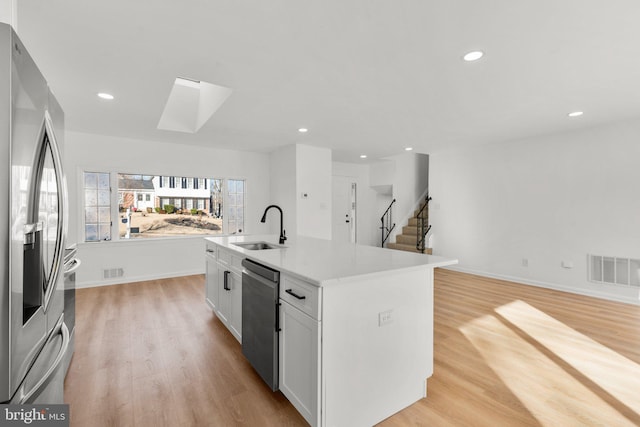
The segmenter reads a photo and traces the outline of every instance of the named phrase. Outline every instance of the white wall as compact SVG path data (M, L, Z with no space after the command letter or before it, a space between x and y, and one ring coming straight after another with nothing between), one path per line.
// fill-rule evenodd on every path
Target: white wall
M11 25L17 33L17 0L0 0L0 23L5 23Z
M627 122L616 125L455 151L436 153L430 156L430 192L434 199L430 214L433 231L434 254L458 258L462 270L586 294L639 303L639 290L623 286L594 284L587 281L587 253L640 259L640 122ZM571 270L561 266L562 261L572 262L574 266ZM523 266L523 259L528 259L528 267Z
M82 202L81 193L82 171L138 173L154 175L198 176L246 179L245 215L245 233L267 233L268 227L259 223L264 208L268 204L270 188L269 155L178 144L161 143L72 132L66 131L64 154L70 203L69 240L81 242L83 235L81 228ZM87 243L79 243L78 256L83 261L77 276L78 287L204 273L204 245L202 237L177 237L173 238L162 238L146 241L122 241ZM103 269L124 268L124 276L117 279L103 279Z
M271 191L270 204L276 204L282 208L284 213L284 225L287 235L301 235L326 239L331 239L331 150L324 148L315 147L298 144L281 147L270 154L271 180ZM270 225L270 231L275 234L279 233L279 218L276 214L270 212L267 221ZM306 193L309 197L303 198L302 193Z
M289 145L280 148L270 153L270 196L266 204L261 208L262 212L270 204L278 205L283 210L284 228L288 236L293 236L297 234L296 160L296 145ZM280 219L277 210L273 209L269 211L266 221L272 234L279 234L279 223Z
M298 234L306 236L327 239L332 239L332 185L331 176L332 172L331 149L302 145L297 145L296 180L298 207L297 212ZM306 194L307 198L303 198L302 194Z
M369 165L356 164L339 162L333 162L332 171L333 176L349 177L352 181L356 183L356 239L358 244L373 246L379 246L380 234L379 225L379 218L382 214L377 208L376 202L377 198L377 193L371 188L369 180L369 173L370 169Z

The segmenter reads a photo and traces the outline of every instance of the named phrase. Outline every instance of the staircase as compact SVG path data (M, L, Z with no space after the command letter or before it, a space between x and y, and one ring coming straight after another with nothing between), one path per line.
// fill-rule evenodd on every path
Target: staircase
M402 234L397 234L395 243L391 242L387 243L387 248L411 252L422 253L417 247L418 245L418 233L419 221L418 216L422 210L422 214L426 219L426 226L428 226L428 208L424 206L429 201L424 201L414 213L414 216L408 220L408 224L402 227ZM432 248L425 248L424 253L427 254L432 254Z

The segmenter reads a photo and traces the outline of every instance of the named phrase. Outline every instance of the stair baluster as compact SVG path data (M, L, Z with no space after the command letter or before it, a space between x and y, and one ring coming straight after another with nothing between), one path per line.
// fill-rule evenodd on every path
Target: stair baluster
M392 222L392 208L393 204L397 201L394 198L384 213L381 218L381 247L384 247L384 243L389 237L396 224L395 223L391 224Z
M426 248L426 236L432 227L429 224L427 228L428 218L428 207L429 201L433 199L427 194L425 198L425 202L421 208L417 215L417 239L416 250L421 253L424 253Z

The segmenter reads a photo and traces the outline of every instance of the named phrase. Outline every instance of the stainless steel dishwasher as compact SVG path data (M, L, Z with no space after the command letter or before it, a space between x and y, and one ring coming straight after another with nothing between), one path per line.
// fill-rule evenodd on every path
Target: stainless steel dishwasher
M245 258L242 262L243 269L242 278L242 352L257 372L273 391L278 390L278 351L279 343L278 339L279 327L279 272L268 267Z

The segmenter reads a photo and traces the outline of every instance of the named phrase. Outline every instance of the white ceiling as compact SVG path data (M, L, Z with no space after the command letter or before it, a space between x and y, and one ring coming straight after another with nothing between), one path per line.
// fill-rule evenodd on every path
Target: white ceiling
M418 152L429 153L448 147L510 140L625 120L640 114L640 0L482 0L202 0L180 1L156 0L19 0L17 30L65 109L68 130L232 149L268 151L285 144L300 143L333 148L335 160L358 161L362 152L375 159L401 152L410 145ZM195 135L156 129L176 76L200 80L234 89L231 97ZM465 64L461 55L476 48L487 52L483 60ZM112 102L98 99L96 92L110 92L116 97ZM582 109L584 117L569 119L566 113ZM310 129L305 135L296 130L302 126Z

